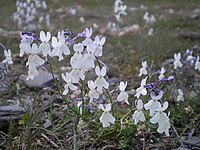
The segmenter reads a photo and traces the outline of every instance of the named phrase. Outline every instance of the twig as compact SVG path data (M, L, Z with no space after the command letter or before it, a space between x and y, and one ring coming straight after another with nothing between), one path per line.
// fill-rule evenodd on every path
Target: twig
M59 148L59 146L48 137L44 134L42 132L41 135L44 139L45 137L45 140L49 142L50 144L56 148Z

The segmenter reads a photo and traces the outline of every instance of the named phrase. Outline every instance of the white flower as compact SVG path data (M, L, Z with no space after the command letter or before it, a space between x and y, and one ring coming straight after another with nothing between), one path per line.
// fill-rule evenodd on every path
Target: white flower
M84 80L85 79L85 75L84 74L81 70L82 69L75 68L69 73L70 77L72 83L79 83L80 78L81 79Z
M88 29L87 27L83 33L85 36L86 37L84 41L82 41L82 43L85 47L86 46L92 43L92 39L90 38L92 34L92 28L90 28Z
M123 100L128 104L129 104L128 100L128 96L129 97L127 92L125 91L127 84L127 82L123 83L125 82L120 82L120 85L118 86L121 92L120 93L117 98L117 101L123 101Z
M141 99L139 99L136 106L137 109L134 113L132 117L134 121L135 126L139 121L145 121L145 117L143 111L142 112L143 108L143 103Z
M147 103L144 105L144 107L146 110L150 110L150 116L153 116L155 112L158 108L160 104L161 103L157 101L162 98L163 94L163 91L161 91L160 90L159 95L156 96L155 93L151 92L153 93L150 94L152 99Z
M115 119L109 111L111 110L111 104L107 104L105 108L101 103L99 106L99 107L102 111L103 109L103 113L99 119L100 121L103 125L103 127L108 127L111 125L109 124L114 124L115 120Z
M184 95L182 90L180 89L178 89L178 94L177 99L178 103L180 101L184 101L184 99L183 95Z
M46 62L36 54L33 54L28 57L28 62L27 60L26 66L29 66L29 68L27 80L29 80L29 78L33 80L34 78L35 77L39 75L39 72L37 71L37 67L40 66Z
M104 65L100 71L100 69L98 65L95 69L95 72L98 77L97 78L95 81L95 83L97 87L97 92L100 94L104 93L103 92L103 88L108 89L109 85L109 84L104 78L104 77L106 74L106 68Z
M90 98L90 102L94 101L92 100L94 99L98 99L99 97L99 95L95 88L96 88L96 84L92 81L88 81L88 86L90 90L88 94Z
M29 80L29 78L33 80L34 78L35 77L39 75L39 71L38 73L37 68L38 67L44 64L46 62L36 54L40 52L40 50L37 45L38 44L33 43L31 49L31 55L29 55L28 60L26 63L26 67L27 66L29 67L28 76L27 80Z
M160 74L158 78L159 78L159 80L163 79L165 77L164 74L166 71L166 70L163 66L160 71Z
M81 64L82 70L84 72L90 70L90 69L95 67L95 63L94 62L96 59L94 55L94 50L95 52L96 46L92 43L88 45L87 46L86 50L88 51L84 54Z
M165 132L166 136L169 136L169 132L170 124L169 119L166 113L162 112L165 111L168 107L168 102L164 102L163 106L163 108L159 102L159 105L156 111L157 111L156 113L150 120L151 123L154 124L158 123L159 126L157 130L160 134L161 133Z
M84 46L80 43L76 44L74 44L73 48L75 52L73 56L72 56L70 60L70 65L71 63L72 68L79 68L80 70L81 66L81 62L83 57L82 53L84 48Z
M139 98L142 93L143 96L147 94L147 91L145 87L144 87L146 84L147 77L144 79L142 79L140 87L136 89L136 94L134 96L138 98Z
M177 69L179 67L180 69L183 65L180 60L181 58L181 53L176 54L175 52L174 57L174 69Z
M59 61L63 60L63 58L62 54L64 53L65 55L69 55L70 53L69 47L66 45L65 40L64 32L58 32L58 35L56 39L56 37L52 37L52 43L53 49L51 53L50 54L51 57L56 56L60 57L59 58L58 62ZM57 39L58 37L58 41Z
M33 37L29 36L25 34L23 35L20 31L20 35L22 39L21 38L21 42L19 46L20 50L20 52L19 56L21 57L25 54L23 53L28 53L26 54L30 53L31 49L31 46L30 46L33 41Z
M147 24L151 24L155 22L156 22L155 16L153 15L151 15L147 12L146 12L143 17L143 18L146 22Z
M4 54L5 58L2 62L3 63L13 64L13 63L11 55L11 50L9 48L8 50L4 50Z
M94 41L93 42L96 46L96 48L94 52L94 55L97 57L102 56L103 45L105 44L106 40L106 39L107 38L103 37L101 39L97 36L96 36Z
M147 61L142 61L142 68L140 68L140 71L139 76L146 75L148 74L147 70L148 64L147 66Z
M116 0L115 3L114 7L115 17L117 20L117 21L121 21L120 20L121 15L127 15L126 11L127 7L127 6L122 4L124 3L120 0Z
M80 20L79 18L80 22L84 23L85 21L84 17L80 17Z
M148 32L148 36L152 36L153 35L154 29L152 28L150 28Z
M51 51L49 43L48 43L51 37L51 33L49 32L48 31L46 35L44 31L41 31L40 33L40 37L41 43L39 47L40 51L41 50L44 57L47 57L48 53L49 55Z
M66 83L65 87L64 85L65 91L64 89L63 95L65 95L69 92L69 88L71 90L77 90L78 88L78 87L72 84L71 81L69 73L64 74L66 75L62 74L61 75L62 77Z
M200 72L200 64L199 57L198 55L195 63L195 70L199 70Z

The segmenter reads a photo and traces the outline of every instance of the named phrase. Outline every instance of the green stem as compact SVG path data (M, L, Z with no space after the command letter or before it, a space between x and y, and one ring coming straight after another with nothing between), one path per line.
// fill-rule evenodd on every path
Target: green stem
M181 138L186 131L197 118L200 117L200 114L196 115L186 127L182 132L178 138L177 139L175 143L175 147L176 147Z
M52 75L54 81L55 81L58 93L61 97L66 103L68 108L72 111L79 117L83 116L82 115L71 107L69 102L64 96L61 92L60 90L60 86L58 84L57 80L55 78L53 71L52 65L49 58L48 57L48 61L50 65L50 71ZM83 119L85 119L84 117Z

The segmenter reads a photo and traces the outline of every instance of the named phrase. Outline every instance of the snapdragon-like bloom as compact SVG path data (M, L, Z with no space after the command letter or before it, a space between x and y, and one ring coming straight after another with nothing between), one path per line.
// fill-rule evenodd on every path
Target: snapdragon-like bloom
M168 136L169 136L169 131L170 125L169 118L166 113L162 112L165 111L168 107L168 102L164 102L163 106L163 108L159 102L159 105L156 111L157 111L156 113L150 120L151 123L154 124L158 123L159 126L157 130L160 134L161 133L165 132L165 135Z
M193 51L187 50L186 53L188 55L186 61L187 62L188 61L192 63L193 65L195 58L196 57L192 56Z
M177 69L179 67L180 69L183 65L180 60L181 58L181 53L176 54L175 52L174 57L174 69Z
M148 66L146 61L142 61L142 68L140 68L139 72L140 70L139 76L146 75L148 74L147 68Z
M178 89L178 94L177 99L178 103L180 101L184 101L184 95L182 90L180 89Z
M93 44L95 43L90 43L92 44L87 45L86 51L83 56L82 62L81 63L82 71L84 72L88 71L93 68L95 68L95 64L94 62L96 59L94 55L94 50L95 52L96 46Z
M109 84L104 78L104 77L106 74L106 68L104 65L100 71L100 67L98 66L96 66L95 71L96 75L98 76L96 80L95 79L95 83L97 87L97 92L100 94L104 93L103 92L103 88L108 89L109 85Z
M143 111L143 103L141 99L140 98L137 102L136 108L138 109L134 112L134 113L132 117L134 121L135 126L139 121L145 121L145 117Z
M27 34L23 34L23 32L20 32L21 42L19 46L20 50L20 52L19 56L21 57L25 54L23 53L27 53L27 54L31 52L31 43L33 42L34 38L34 37Z
M90 98L90 102L94 101L92 100L94 99L98 99L99 98L99 94L96 90L96 88L95 90L96 86L95 82L91 81L88 81L88 86L90 90L88 94Z
M105 44L106 40L105 36L104 38L103 36L100 40L99 36L96 36L94 41L92 42L95 44L96 48L94 52L94 55L97 57L102 56L103 45Z
M155 95L155 93L153 92L150 94L151 98L151 100L147 103L144 105L145 110L150 110L150 116L153 116L155 112L158 108L160 104L161 103L157 101L162 98L163 94L163 91L161 91L160 90L159 95Z
M48 31L46 35L44 31L41 31L40 33L40 37L41 43L39 47L39 48L42 53L44 57L47 57L48 53L49 55L51 51L50 44L48 43L51 37L51 33L49 32Z
M65 91L64 89L63 95L69 94L68 93L70 88L70 90L77 90L78 88L78 87L72 84L71 79L69 73L64 74L66 75L62 74L61 75L62 77L66 83L65 87L64 85Z
M166 70L163 66L160 71L160 74L158 78L159 78L159 80L163 79L165 77L164 74L166 71Z
M140 87L136 89L136 94L134 96L138 98L139 98L142 93L143 96L147 94L147 91L145 87L146 83L147 77L144 79L142 79Z
M81 62L83 57L82 53L84 48L83 44L79 43L78 44L74 44L73 48L75 52L73 56L72 56L70 60L70 65L71 63L72 68L76 68L81 69L81 64L82 66Z
M103 109L103 113L99 119L100 121L103 125L103 127L108 127L111 125L109 124L114 124L115 120L115 119L109 111L111 111L111 104L107 104L105 108L101 103L99 106L99 107L102 111Z
M38 73L37 68L38 67L44 64L45 62L44 60L37 55L37 53L40 53L40 49L38 47L36 43L33 43L31 49L31 55L29 55L28 60L26 64L26 66L30 67L29 68L27 80L32 79L33 81L34 77L35 77L39 75L39 71Z
M128 99L129 95L128 94L125 90L127 85L127 82L123 83L125 82L120 82L120 85L118 86L120 90L120 93L117 98L117 101L123 101L123 100L128 104L129 104Z
M11 55L11 50L9 48L8 50L4 50L4 54L5 58L2 62L3 63L13 64L13 63Z
M81 70L82 69L76 68L75 68L69 73L71 80L71 82L74 83L79 83L80 79L83 80L85 79L85 75L84 74Z
M54 35L52 38L52 43L53 49L51 53L50 54L51 57L56 56L60 57L59 58L58 62L59 61L63 60L63 58L62 54L67 55L71 54L70 53L69 47L66 45L65 40L64 32L62 31L63 32L58 32L57 39Z
M195 63L195 70L199 70L200 72L200 64L199 57L198 55Z
M86 46L91 44L92 43L92 39L90 38L92 34L92 28L90 28L88 29L87 27L83 33L85 37L85 40L83 41L82 42L83 45Z

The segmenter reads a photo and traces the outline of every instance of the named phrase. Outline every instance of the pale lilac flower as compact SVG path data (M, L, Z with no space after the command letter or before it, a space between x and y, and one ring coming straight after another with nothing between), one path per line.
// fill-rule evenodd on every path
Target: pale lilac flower
M139 121L145 121L145 117L143 111L143 103L141 99L140 98L137 102L136 109L137 107L137 109L132 116L132 117L134 121L135 126Z
M163 66L160 71L159 80L163 79L165 77L164 74L166 71L166 70Z
M188 50L187 49L186 54L188 54L186 61L187 62L188 61L192 63L193 65L195 58L196 57L192 56L193 51Z
M64 89L63 95L69 94L68 93L70 88L70 90L77 90L78 88L78 87L72 84L71 79L69 73L64 74L66 75L62 74L61 75L62 77L66 83L65 87L64 85L65 91Z
M177 99L178 103L180 101L184 101L184 94L182 90L180 89L178 89L178 94Z
M139 98L142 93L143 96L147 94L147 91L145 87L146 83L147 77L144 79L142 79L140 87L136 89L136 94L134 96L138 98Z
M165 132L165 135L168 136L169 136L169 131L170 125L169 118L166 113L162 112L165 111L168 107L168 102L164 102L163 106L163 108L159 102L159 105L156 111L157 111L156 113L150 120L151 123L154 124L158 123L159 126L157 130L160 134L161 133Z
M8 50L4 50L4 54L5 58L2 62L3 63L13 64L13 63L11 55L11 50L9 48Z
M181 58L181 53L176 54L175 52L174 57L174 69L177 69L179 67L180 69L183 65L180 60Z
M199 70L200 72L200 64L199 57L198 55L195 63L195 70Z
M123 101L123 100L128 104L129 104L128 99L129 95L128 94L125 90L127 85L127 82L125 82L125 83L121 81L119 86L118 86L120 90L120 93L117 98L117 101Z
M100 67L98 66L96 66L95 71L96 75L98 76L96 80L95 79L95 83L97 87L97 92L100 94L104 93L103 92L103 88L108 89L109 85L109 84L104 78L104 77L106 74L106 68L104 65L100 71Z
M148 67L147 62L147 61L142 61L142 68L140 68L139 73L140 71L139 76L146 75L148 74L147 68Z
M111 111L111 104L106 104L106 107L105 107L101 104L100 103L99 107L102 111L103 109L103 113L99 119L100 121L103 125L103 127L108 127L111 125L109 124L114 124L115 120L115 119L109 111Z
M98 99L99 98L99 94L96 90L96 88L95 90L96 86L95 82L91 81L88 81L88 86L90 90L88 94L90 98L90 102L94 101L92 100L94 99Z

